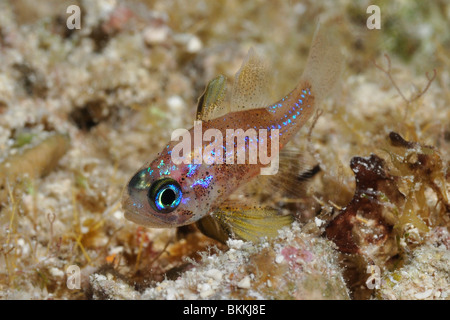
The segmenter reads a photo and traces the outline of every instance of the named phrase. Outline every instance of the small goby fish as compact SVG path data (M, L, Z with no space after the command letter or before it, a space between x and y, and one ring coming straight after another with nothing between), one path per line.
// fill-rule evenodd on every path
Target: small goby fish
M204 161L200 163L174 161L172 155L180 141L170 141L154 160L146 163L133 175L123 192L122 205L126 218L138 224L150 227L169 228L196 223L202 232L223 242L230 236L247 240L255 241L264 236L270 237L275 236L280 228L290 224L293 220L292 216L280 216L275 209L250 206L229 205L226 200L237 189L259 175L261 168L268 167L260 162L250 164L250 157L246 156L245 161L231 164L224 161ZM226 79L223 75L212 80L199 100L196 119L202 121L201 130L202 138L211 128L219 131L222 137L226 137L227 129L257 130L264 129L271 133L266 135L267 145L271 146L271 138L278 138L279 146L276 152L282 149L293 137L315 111L317 103L326 96L333 87L339 76L342 64L340 49L330 28L325 29L319 25L316 31L304 72L298 85L287 95L275 103L270 104L266 102L270 86L268 82L269 72L265 63L251 49L236 76L229 103L225 103ZM220 153L219 159L231 156L235 161L239 148L249 148L263 139L260 133L253 139L246 137L244 146L235 143L230 146L222 139L223 150L217 150L212 147L211 139L202 139L201 151L209 150L213 154ZM184 159L194 159L199 152L195 145L189 142L189 153ZM186 132L192 142L195 138L195 126ZM278 130L278 136L273 136L274 129Z

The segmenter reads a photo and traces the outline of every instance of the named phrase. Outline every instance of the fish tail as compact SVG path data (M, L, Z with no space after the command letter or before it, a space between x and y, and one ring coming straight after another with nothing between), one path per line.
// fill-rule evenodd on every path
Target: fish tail
M343 66L343 57L339 40L337 33L338 26L329 22L323 24L319 24L315 32L312 45L309 54L306 66L303 73L300 84L299 86L304 87L305 82L311 84L311 91L316 102L326 97L334 88L340 76Z

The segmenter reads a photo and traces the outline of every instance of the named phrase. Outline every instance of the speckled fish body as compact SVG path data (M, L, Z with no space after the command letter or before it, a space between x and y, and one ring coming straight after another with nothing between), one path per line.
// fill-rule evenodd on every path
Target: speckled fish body
M172 149L179 141L175 141L167 145L153 162L143 166L130 181L126 191L127 195L123 203L126 210L126 218L143 225L158 227L174 227L193 223L207 214L220 204L235 190L259 174L263 165L259 162L255 164L250 164L247 156L245 164L232 164L226 163L226 151L223 152L224 160L222 164L185 164L175 165L172 160ZM279 138L280 150L301 127L313 112L314 106L314 98L309 87L308 83L303 83L288 95L276 103L267 107L252 110L232 112L220 117L202 123L202 133L211 128L219 130L222 134L224 147L226 150L226 129L241 129L245 131L252 128L257 132L257 139L252 143L259 143L259 129L267 129L267 150L271 149L271 131L275 129L279 130ZM169 177L177 181L181 188L182 196L178 209L168 213L161 213L154 211L148 201L148 190L153 182L165 177ZM194 128L190 128L189 132L191 136L191 141L194 141ZM236 159L238 147L235 142L233 148ZM210 142L203 142L202 149L204 150ZM248 141L245 147L249 151Z
M337 80L341 65L340 49L329 29L321 32L319 27L315 35L306 66L300 81L294 90L279 101L271 105L264 104L262 99L268 87L266 82L267 74L251 50L236 77L229 112L225 115L213 117L215 108L221 104L224 93L224 83L221 77L212 80L199 101L199 107L202 102L207 101L205 107L197 115L203 121L200 129L202 154L206 149L211 150L212 139L204 139L203 135L211 129L221 132L223 153L219 157L223 157L223 163L200 162L179 163L173 161L173 152L180 141L171 141L154 160L145 164L131 179L124 191L122 203L126 218L139 224L151 227L174 227L208 220L208 214L216 215L216 221L236 222L236 230L242 234L241 238L254 239L270 229L276 230L290 222L286 218L283 223L271 212L262 210L258 218L258 209L250 208L235 219L237 208L220 209L220 205L237 189L257 176L266 165L260 159L256 163L250 160L250 149L264 140L267 153L273 153L272 141L278 141L276 151L279 152L313 114L316 104L327 95ZM257 137L246 138L245 145L226 144L228 129L247 131L254 128ZM187 135L191 138L189 152L192 160L200 147L195 142L197 130L195 126L189 130ZM231 164L227 160L227 156L232 155L235 160L240 147L247 151L245 161ZM259 223L260 227L250 227Z

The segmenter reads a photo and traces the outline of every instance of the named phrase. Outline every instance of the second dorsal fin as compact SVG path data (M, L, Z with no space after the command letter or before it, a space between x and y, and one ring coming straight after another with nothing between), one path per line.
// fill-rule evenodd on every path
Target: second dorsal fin
M272 102L271 85L271 74L269 64L251 48L248 53L239 71L236 73L231 97L230 106L231 111L239 111L264 107Z

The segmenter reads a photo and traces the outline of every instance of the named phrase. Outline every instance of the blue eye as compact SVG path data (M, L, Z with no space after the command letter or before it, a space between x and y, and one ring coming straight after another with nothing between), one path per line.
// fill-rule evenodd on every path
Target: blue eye
M163 213L167 213L171 212L177 208L181 200L182 196L181 188L177 181L173 179L169 178L163 178L154 182L151 186L148 193L148 200L150 204L155 211Z

